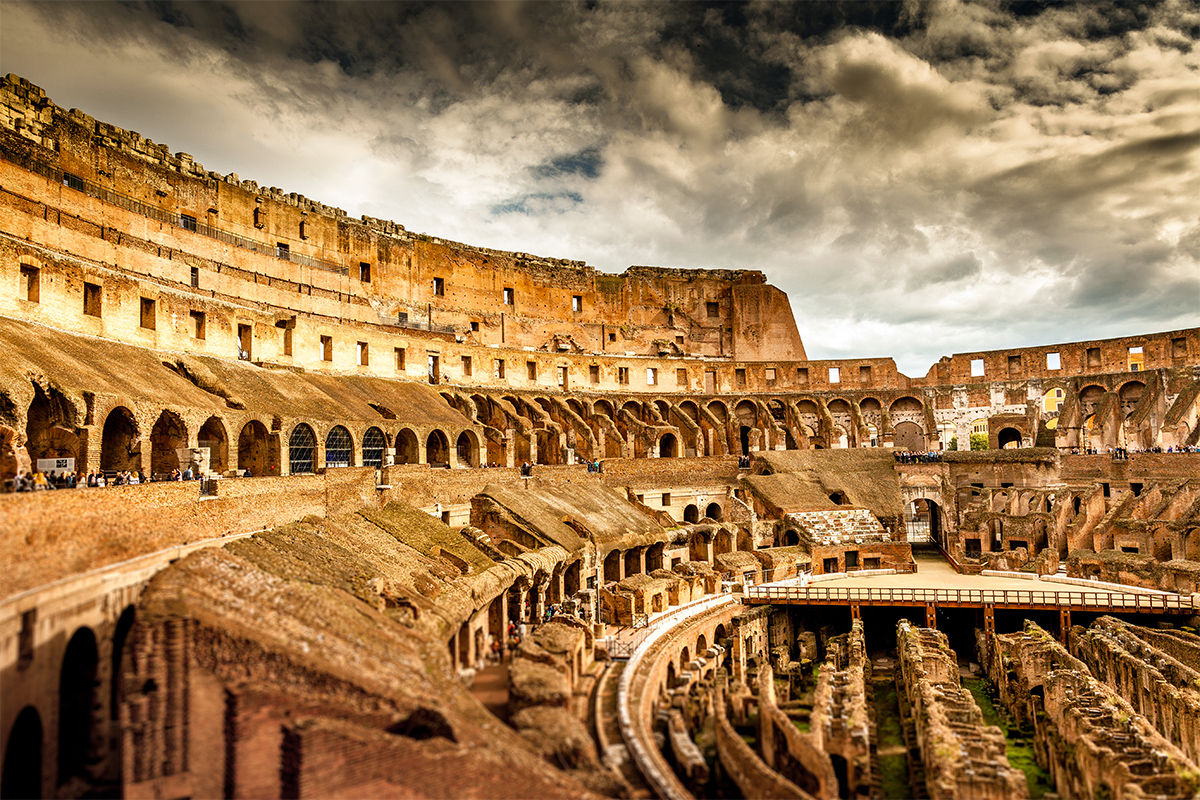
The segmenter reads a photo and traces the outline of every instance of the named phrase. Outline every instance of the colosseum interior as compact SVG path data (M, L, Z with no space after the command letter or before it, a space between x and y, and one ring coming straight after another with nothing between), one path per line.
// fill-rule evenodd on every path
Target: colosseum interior
M0 719L3 797L863 798L1194 798L1200 788L1200 329L945 356L920 377L901 375L892 359L808 360L786 296L759 272L632 267L616 276L573 262L446 241L202 167L188 155L52 102L39 87L10 74L0 84L0 471L1 642ZM139 484L18 493L30 471L145 475ZM202 480L156 480L186 469Z

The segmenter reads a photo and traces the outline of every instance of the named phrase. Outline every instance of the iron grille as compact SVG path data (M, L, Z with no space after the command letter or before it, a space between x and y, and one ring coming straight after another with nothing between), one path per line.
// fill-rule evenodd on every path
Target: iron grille
M300 424L293 431L289 440L289 461L291 474L313 473L314 469L314 459L315 437L310 427L304 424Z

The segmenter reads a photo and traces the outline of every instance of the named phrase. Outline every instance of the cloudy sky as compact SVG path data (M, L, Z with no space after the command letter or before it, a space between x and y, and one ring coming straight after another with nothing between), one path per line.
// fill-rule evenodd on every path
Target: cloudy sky
M395 220L409 229L485 246L581 260L610 273L635 265L760 269L789 295L810 357L893 356L905 373L921 377L942 354L1162 331L1200 323L1200 3L1029 3L420 3L150 2L24 3L5 0L0 5L0 67L44 87L51 99L189 153L206 166L363 214Z

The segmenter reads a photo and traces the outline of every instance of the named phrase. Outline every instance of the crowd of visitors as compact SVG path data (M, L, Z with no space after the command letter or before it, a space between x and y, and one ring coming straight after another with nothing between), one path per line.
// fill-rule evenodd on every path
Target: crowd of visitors
M1100 455L1105 454L1109 455L1115 460L1128 460L1131 455L1145 453L1157 454L1172 453L1200 453L1200 446L1170 446L1165 448L1161 447L1153 447L1141 449L1132 449L1121 447L1110 447L1103 449L1091 447L1085 448L1072 448L1069 454L1076 455L1084 454L1091 455Z
M111 472L93 470L89 472L51 471L47 473L39 471L29 471L21 473L10 481L10 486L4 487L6 491L21 492L82 488L100 488L113 486L136 485L160 481L186 481L197 480L203 477L189 467L184 470L175 469L167 475L149 477L141 470L134 471L130 470Z
M939 463L943 461L942 453L930 451L919 452L903 451L894 451L893 455L896 463L907 464Z
M751 466L751 457L748 455L739 456L738 465L738 469L749 469Z

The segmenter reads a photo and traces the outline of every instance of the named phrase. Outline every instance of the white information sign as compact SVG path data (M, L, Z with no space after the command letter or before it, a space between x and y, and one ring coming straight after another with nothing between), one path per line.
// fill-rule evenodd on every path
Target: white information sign
M56 459L37 459L36 466L37 471L44 473L55 472L73 472L75 469L75 458L58 458Z

